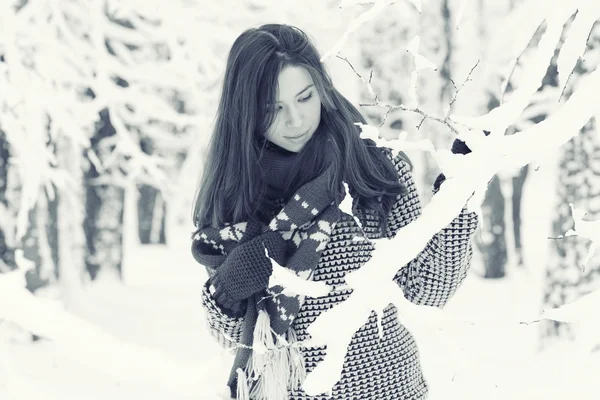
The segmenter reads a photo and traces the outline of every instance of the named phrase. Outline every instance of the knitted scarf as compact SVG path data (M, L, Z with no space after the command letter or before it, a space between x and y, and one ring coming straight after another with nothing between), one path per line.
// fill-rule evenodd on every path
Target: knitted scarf
M286 260L283 266L304 279L311 279L321 254L328 242L335 223L339 220L341 212L328 189L328 169L290 195L283 192L295 155L270 143L260 160L269 188L265 204L269 204L270 221L257 229L255 221L248 221L216 227L208 227L200 230L194 237L194 257L208 269L209 275L213 275L233 248L261 234L271 231L280 233L286 242ZM282 294L283 287L275 286L248 299L243 325L241 344L237 348L228 383L233 397L240 399L274 400L287 399L288 388L298 388L305 378L304 361L298 348L293 346L297 336L291 326L304 300L303 296L289 296ZM288 200L283 204L282 197ZM280 207L272 206L279 202Z

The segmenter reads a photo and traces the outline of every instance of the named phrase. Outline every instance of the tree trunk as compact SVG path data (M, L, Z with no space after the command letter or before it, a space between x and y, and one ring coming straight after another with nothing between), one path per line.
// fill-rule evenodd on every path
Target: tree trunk
M9 185L9 165L10 151L7 139L4 132L0 129L0 273L11 271L17 268L15 260L14 225L15 216L12 214L8 195Z
M490 43L504 30L504 19L512 10L517 2L506 0L499 0L492 2L478 1L471 7L466 7L460 27L454 32L457 39L456 60L456 76L460 81L455 80L456 86L465 83L456 99L454 112L459 115L468 115L485 114L500 104L500 74L504 72L509 61L504 54L491 47ZM522 179L515 179L516 184L512 186L512 195L510 199L504 197L500 180L496 176L489 185L482 208L483 216L480 232L476 237L477 248L483 261L484 276L491 278L503 278L509 258L508 246L510 237L505 236L515 232L515 243L521 247L520 226L520 214L523 183ZM515 218L513 230L509 230L510 221L506 217ZM507 200L513 211L509 217L506 212ZM470 72L472 82L466 82L466 78ZM524 178L526 174L519 177Z
M499 177L495 176L490 183L482 207L483 218L481 234L476 237L476 244L483 262L484 272L484 277L494 279L503 278L506 274L506 266L508 259L505 212L506 200L502 191L502 184ZM495 7L500 7L505 14L500 17L506 16L513 8L512 2L504 2L496 4L486 3L480 1L477 6L482 17L479 22L480 43L484 46L487 41L491 39L490 33L494 31L487 26L488 20ZM500 105L499 94L491 90L487 90L487 103L484 111L486 112ZM513 188L513 197L517 191L520 195L522 190ZM516 207L513 202L513 215L516 210L520 210L520 206ZM488 55L489 59L493 59L493 55ZM490 68L496 68L493 64Z
M518 174L512 178L512 212L515 253L517 258L516 262L518 266L523 266L523 253L521 235L521 205L523 188L530 169L530 165L526 165L520 169ZM556 65L558 52L555 54L543 79L541 87L537 90L538 94L542 94L546 91L550 91L551 95L557 90L558 84L558 74ZM548 114L552 112L555 104L549 104L550 109L542 110L539 114L528 117L528 121L536 124L543 121L547 118ZM541 102L548 102L543 95ZM551 98L555 98L555 96L548 96ZM537 105L533 104L534 108Z
M58 236L56 215L57 205L56 199L50 201L44 190L39 195L36 205L29 213L29 219L28 230L23 238L22 245L24 253L24 257L34 263L35 268L27 272L26 276L27 280L27 289L33 292L54 282L57 277L58 253Z
M518 176L513 177L512 182L513 187L512 196L512 208L513 230L515 245L515 251L517 259L517 265L522 267L524 263L523 256L523 250L521 232L521 222L522 218L521 213L522 197L523 189L529 170L529 164L520 169Z
M448 0L435 0L424 7L420 20L419 34L421 39L420 53L436 65L437 71L429 69L420 71L417 89L419 101L419 107L430 115L442 117L447 113L455 91L451 80L455 79L454 72L454 46L453 11ZM435 121L429 120L418 116L417 129L422 132L420 137L430 139L435 146L440 149L449 149L455 137L447 127ZM431 189L434 181L441 171L429 153L422 153L422 185L423 189L420 194L425 203L431 199L432 193Z
M165 228L166 220L166 205L163 196L159 190L152 186L143 184L137 186L139 191L138 204L138 220L140 244L166 244ZM153 154L154 147L150 139L141 139L141 149L147 154Z
M507 249L506 245L504 215L505 200L501 190L501 183L499 177L495 176L489 184L486 196L482 206L482 219L481 223L483 227L481 234L476 236L476 243L482 258L485 267L484 278L501 278L505 276L505 268L507 257Z
M85 239L84 226L85 210L84 205L85 197L83 183L81 149L67 137L59 137L56 142L56 150L59 167L67 173L75 183L73 186L67 185L57 190L57 206L56 211L58 226L58 274L61 297L66 309L70 311L75 311L80 303L84 279L85 261Z
M149 185L139 185L138 211L139 227L139 236L141 244L166 244L165 227L166 206L162 195L159 190Z
M49 201L45 192L40 193L35 206L28 214L28 224L27 229L19 244L16 237L16 219L21 205L20 198L22 191L21 179L16 168L11 168L9 163L10 151L8 142L4 132L0 130L0 219L2 223L0 230L0 273L18 269L14 251L19 248L23 249L23 257L32 262L34 267L25 273L26 289L32 293L56 281L58 260L56 214L56 201ZM31 334L31 340L39 340L38 336Z
M84 174L84 182L86 194L85 207L86 211L84 225L87 246L85 259L86 269L93 281L102 269L109 269L111 274L121 277L122 271L122 235L124 190L115 183L109 182L101 183L97 181L101 174L103 178L116 176L116 179L121 179L120 172L116 167L107 171L98 171L95 165L90 162ZM100 114L100 122L97 126L96 132L91 140L91 149L99 158L101 162L106 162L114 146L106 144L106 139L110 139L115 133L107 110L103 110Z
M93 202L87 201L88 209L96 207L93 213L94 220L87 224L91 234L87 238L87 244L86 269L91 279L95 280L102 270L111 270L106 272L121 278L122 270L122 231L123 205L123 189L110 185L101 185L88 189L94 193Z

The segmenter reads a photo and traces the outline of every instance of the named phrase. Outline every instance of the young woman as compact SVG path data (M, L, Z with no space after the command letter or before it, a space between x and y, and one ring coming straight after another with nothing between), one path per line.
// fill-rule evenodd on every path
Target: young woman
M228 382L233 399L332 399L341 400L424 399L428 390L420 366L418 350L411 334L404 328L393 305L386 307L382 323L384 334L380 339L375 312L353 337L345 357L341 380L334 386L331 395L309 396L302 390L302 379L324 359L326 348L302 345L310 338L306 330L320 313L347 299L349 290L334 290L327 296L315 298L282 294L280 286L268 287L273 264L267 256L304 279L324 282L333 287L343 284L345 274L361 267L370 257L374 247L369 240L353 240L360 235L369 239L393 237L399 229L415 220L422 210L411 174L411 164L403 153L393 158L391 150L377 147L373 141L361 139L356 122L367 123L356 108L334 88L314 46L302 31L293 26L270 24L244 31L235 41L229 53L215 127L192 214L197 230L193 236L192 251L194 258L207 268L210 277L203 289L203 303L211 331L223 346L237 351ZM472 254L470 240L477 226L477 215L463 210L449 226L433 237L425 249L406 266L399 265L395 279L409 300L419 304L443 306L465 278ZM337 208L345 196L344 181L353 197L353 213L360 219L362 229L351 216ZM442 174L434 186L434 193L444 179ZM464 145L453 150L468 152Z

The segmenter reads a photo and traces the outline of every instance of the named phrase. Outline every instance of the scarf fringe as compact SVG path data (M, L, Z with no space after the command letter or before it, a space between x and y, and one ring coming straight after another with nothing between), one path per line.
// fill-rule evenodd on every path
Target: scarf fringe
M284 336L275 334L270 327L270 319L267 311L259 310L254 332L253 351L245 370L238 369L238 400L288 400L288 389L297 390L306 377L306 373L303 356L298 347L293 345L298 342L295 331L290 327Z
M236 398L239 400L250 400L249 388L246 374L241 368L237 368L237 385Z

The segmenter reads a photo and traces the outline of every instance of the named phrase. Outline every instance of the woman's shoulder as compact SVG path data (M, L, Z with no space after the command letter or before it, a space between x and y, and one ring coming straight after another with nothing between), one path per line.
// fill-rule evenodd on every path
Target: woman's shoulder
M411 172L413 168L413 165L409 157L404 152L400 151L395 151L391 148L386 146L377 146L377 148L381 153L385 155L388 160L391 161L395 168L398 170L406 168ZM367 147L373 147L376 143L370 139L362 138L363 145Z
M395 151L388 147L378 147L380 150L392 164L396 170L400 175L413 170L413 165L409 157L404 152L400 151Z

